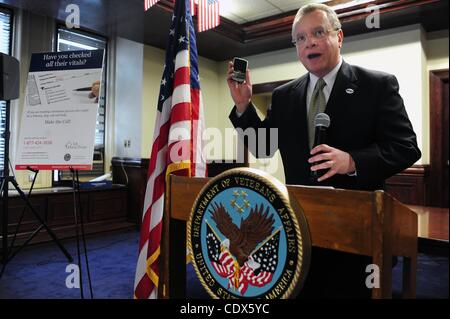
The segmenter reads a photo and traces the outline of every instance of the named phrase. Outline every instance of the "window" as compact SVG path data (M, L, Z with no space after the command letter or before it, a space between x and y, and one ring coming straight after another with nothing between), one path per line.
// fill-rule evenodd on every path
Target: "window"
M12 38L11 14L7 11L0 8L0 52L10 55L11 53L11 36ZM8 102L4 101L0 101L0 175L3 176L4 167L5 151L5 131L6 111L6 107Z
M88 180L94 177L104 174L105 130L105 103L106 91L105 87L106 79L106 59L107 39L103 37L78 30L70 29L63 27L59 27L57 30L57 35L56 48L58 52L64 51L81 50L88 50L105 49L105 66L103 72L103 74L97 119L95 138L94 156L93 163L93 171L79 171L80 180ZM70 171L55 171L53 181L58 182L64 180L72 179Z

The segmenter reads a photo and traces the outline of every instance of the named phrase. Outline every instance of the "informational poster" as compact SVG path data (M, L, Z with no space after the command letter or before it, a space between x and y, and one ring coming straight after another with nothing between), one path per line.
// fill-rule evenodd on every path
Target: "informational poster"
M22 116L16 158L16 169L25 169L29 167L40 170L67 170L72 168L76 170L92 170L98 104L98 98L102 76L104 56L104 50L89 50L84 51L74 51L32 54L27 84L25 100Z

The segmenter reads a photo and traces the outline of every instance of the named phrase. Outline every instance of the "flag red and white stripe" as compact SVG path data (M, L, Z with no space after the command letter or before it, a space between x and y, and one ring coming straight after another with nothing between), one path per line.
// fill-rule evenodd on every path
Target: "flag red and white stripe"
M198 0L198 32L202 32L214 28L220 24L220 11L219 0Z
M192 16L194 16L196 13L196 7L198 4L198 0L190 0L190 9L191 9L190 11Z
M273 274L269 272L264 271L260 271L258 275L254 275L254 269L249 266L248 262L245 262L243 267L240 269L239 280L239 285L238 290L243 296L247 290L249 285L258 287L262 287L272 280Z
M229 278L233 277L235 272L234 259L231 254L226 250L224 250L220 253L219 258L219 262L215 262L213 261L211 262L213 267L219 275L220 276L225 278Z
M188 0L178 0L175 6L174 17L169 34L170 43L166 53L166 63L162 79L152 147L147 179L147 184L144 203L139 250L139 255L136 270L134 290L134 297L138 299L158 298L160 249L162 229L162 221L164 209L164 198L166 190L166 178L171 174L190 176L206 176L206 164L201 152L202 148L202 135L204 126L203 107L198 79L198 62L194 31L191 17L187 18L187 12Z
M145 0L144 4L144 8L145 12L147 10L161 0Z
M197 7L199 3L199 0L189 0L190 2L190 11L192 16L194 16L198 10ZM149 9L158 2L161 0L144 0L144 10L146 11Z

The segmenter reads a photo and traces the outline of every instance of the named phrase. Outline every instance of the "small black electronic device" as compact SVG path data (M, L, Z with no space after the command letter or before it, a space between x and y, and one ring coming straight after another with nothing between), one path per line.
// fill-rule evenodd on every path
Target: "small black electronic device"
M246 73L248 65L248 61L244 59L239 58L235 57L233 61L233 66L234 70L232 75L232 79L235 81L239 83L243 83L245 81L246 77Z

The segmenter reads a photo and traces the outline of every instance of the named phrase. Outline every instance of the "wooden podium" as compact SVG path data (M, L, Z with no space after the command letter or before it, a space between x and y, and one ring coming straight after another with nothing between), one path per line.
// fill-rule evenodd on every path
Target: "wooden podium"
M403 256L403 281L402 298L415 298L416 282L417 250L417 239L418 229L417 214L383 191L369 192L335 189L313 188L287 185L290 196L295 198L302 208L308 221L313 246L373 257L373 263L380 267L380 287L372 290L372 298L392 298L392 256ZM185 298L186 280L186 223L197 195L209 178L190 178L171 175L169 181L164 218L164 228L161 248L162 262L159 290L160 294L163 298Z

